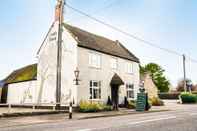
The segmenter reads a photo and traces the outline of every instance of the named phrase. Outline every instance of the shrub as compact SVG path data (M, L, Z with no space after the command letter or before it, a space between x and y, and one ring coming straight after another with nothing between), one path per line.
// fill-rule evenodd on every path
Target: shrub
M81 101L79 105L79 111L82 112L86 113L85 112L87 113L88 112L92 112L107 111L111 111L112 109L112 107L110 106L98 103L91 102L85 101Z
M154 106L163 106L164 104L164 102L160 99L157 97L152 97L150 100L151 105Z
M197 95L189 93L190 92L185 92L181 93L180 97L182 101L182 103L196 103L197 101Z
M130 109L135 109L136 107L136 102L132 100L128 101L128 103L127 108Z
M112 106L106 105L104 105L103 110L104 111L112 111L113 110Z

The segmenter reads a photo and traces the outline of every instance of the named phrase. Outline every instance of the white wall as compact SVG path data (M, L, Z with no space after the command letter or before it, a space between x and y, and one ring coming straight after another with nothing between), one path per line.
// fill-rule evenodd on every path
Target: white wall
M76 70L77 66L77 43L76 41L69 32L65 29L64 28L63 35L62 53L62 79L61 98L61 102L67 105L69 104L70 100L72 101L74 100L76 104L77 102L77 89L75 84L73 80L75 79L74 71Z
M89 100L89 81L92 80L96 80L101 81L101 101L106 102L109 95L110 97L111 95L111 88L110 83L114 73L117 73L122 79L125 83L128 82L132 83L134 84L135 92L135 98L136 100L138 89L139 91L139 63L134 62L126 60L121 58L117 58L118 60L118 69L116 70L111 69L110 63L110 59L114 57L109 55L108 55L94 51L87 49L79 47L78 48L78 65L80 72L80 80L81 78L80 84L78 88L78 101L83 100ZM89 52L92 52L97 53L101 55L101 68L99 69L89 67L88 62L89 56L88 58ZM124 96L126 96L126 89L125 85L122 85L119 89L119 98L120 102L118 103L122 103L124 100ZM132 62L133 64L133 73L131 74L126 73L125 68L125 63L127 62Z
M101 55L101 65L102 65L101 69L96 69L88 67L88 60L89 56L87 55L92 51L84 48L77 47L77 42L69 32L65 28L63 32L62 56L62 77L61 102L67 105L70 100L70 98L74 99L75 103L79 103L81 99L82 100L89 100L89 80L98 80L102 82L102 100L106 103L108 96L111 96L111 91L110 82L115 72L122 78L124 82L134 83L135 89L135 99L138 91L139 75L139 64L133 61L133 74L129 74L125 72L125 62L129 60L118 58L118 70L112 70L110 66L110 59L112 56L97 52ZM55 103L56 99L56 75L57 67L56 69L57 61L57 37L55 31L57 34L57 25L55 24L50 31L38 55L38 85L36 91L37 96L36 97L37 102L48 103ZM75 79L74 72L77 66L80 71L80 84L78 87L74 85L73 79ZM122 103L126 94L125 85L120 87L120 102ZM50 39L56 38L54 41Z
M56 84L57 58L57 43L58 23L55 23L51 28L47 37L45 40L43 45L38 55L38 69L37 74L38 84L36 92L37 96L36 97L37 103L55 103L56 97Z
M56 101L56 82L57 62L57 24L59 23L55 23L55 24L49 32L49 33L38 55L38 76L37 98L37 102L46 103L55 103ZM65 29L64 28L62 37L63 41L62 46L62 76L61 81L62 79L61 86L61 103L68 105L71 97L73 98L71 99L77 100L76 92L76 87L73 82L74 78L74 70L76 69L77 65L77 44L76 42L69 32ZM71 93L72 91L72 97L71 95L70 97Z
M37 85L37 81L35 80L33 81L29 81L17 83L10 84L9 83L8 88L7 103L16 104L33 103L35 102L36 95L35 92Z

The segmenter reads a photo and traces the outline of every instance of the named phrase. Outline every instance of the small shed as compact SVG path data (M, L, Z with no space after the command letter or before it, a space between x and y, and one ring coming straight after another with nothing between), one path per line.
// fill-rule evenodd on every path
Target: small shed
M1 103L19 103L23 102L20 100L23 99L24 95L27 91L25 90L30 90L36 86L37 72L37 64L32 64L16 70L14 71L7 77L3 80L3 86L2 88Z

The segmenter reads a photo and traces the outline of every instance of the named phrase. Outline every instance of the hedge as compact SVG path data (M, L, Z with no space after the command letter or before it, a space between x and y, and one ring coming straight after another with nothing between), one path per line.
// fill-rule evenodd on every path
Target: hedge
M180 92L175 92L171 93L159 93L158 95L160 99L179 99Z
M186 103L197 103L197 95L196 94L192 94L188 92L184 92L182 93L181 93L180 97L181 99L183 104Z
M181 92L170 92L166 93L159 93L158 95L160 99L179 99L179 94L180 96ZM193 91L192 94L197 94L197 91Z

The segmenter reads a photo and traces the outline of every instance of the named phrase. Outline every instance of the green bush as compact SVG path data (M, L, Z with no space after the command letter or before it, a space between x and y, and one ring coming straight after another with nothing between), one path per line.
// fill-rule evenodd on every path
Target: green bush
M79 111L82 112L92 112L107 111L111 111L112 109L112 107L111 106L98 103L85 101L81 101L79 105Z
M136 102L132 100L128 101L128 103L127 108L130 109L135 109L136 107Z
M190 92L182 92L180 95L180 97L182 101L182 103L196 103L197 101L197 95L189 93Z
M113 106L105 105L104 104L103 111L112 111L113 110L112 107Z
M152 106L164 106L164 102L160 99L157 97L152 97L151 99L150 97L150 102Z

